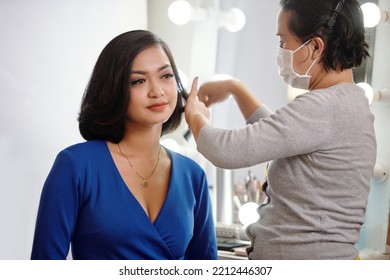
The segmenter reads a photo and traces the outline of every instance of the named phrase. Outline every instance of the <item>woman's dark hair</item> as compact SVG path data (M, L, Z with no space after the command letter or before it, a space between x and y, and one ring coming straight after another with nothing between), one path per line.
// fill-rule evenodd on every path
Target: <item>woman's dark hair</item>
M179 77L177 68L172 55L166 43L157 36L151 32L146 30L134 30L119 35L110 41L102 51L95 65L89 82L83 95L80 113L78 119L80 132L83 138L87 140L101 139L117 143L124 137L127 111L130 98L129 91L129 76L131 67L137 55L144 50L152 46L157 45L162 47L169 59L177 83L178 93L177 103L174 111L170 118L163 124L162 131L162 135L171 132L179 126L182 118L182 114L184 110L184 102L188 95L183 86Z
M290 16L288 24L289 31L301 40L302 43L314 37L320 37L325 43L325 49L322 58L322 63L327 71L334 70L342 70L360 66L364 59L369 56L368 45L365 39L365 32L362 12L358 1L353 0L281 0L280 5L283 10L290 12Z

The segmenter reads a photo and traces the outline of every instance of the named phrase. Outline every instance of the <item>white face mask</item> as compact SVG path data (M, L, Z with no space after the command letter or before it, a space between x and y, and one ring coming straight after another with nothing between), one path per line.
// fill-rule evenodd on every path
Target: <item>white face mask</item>
M304 89L308 89L309 87L311 75L307 75L313 66L317 59L315 59L308 69L304 75L295 72L293 68L293 54L309 43L311 39L309 40L293 51L291 50L284 49L278 46L277 53L277 64L280 77L281 76L285 83L295 88Z

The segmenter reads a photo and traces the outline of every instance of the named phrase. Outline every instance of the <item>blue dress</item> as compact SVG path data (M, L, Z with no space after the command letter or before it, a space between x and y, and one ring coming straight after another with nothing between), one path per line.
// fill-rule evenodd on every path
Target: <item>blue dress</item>
M165 201L156 220L152 223L139 203L126 186L112 158L105 141L94 140L72 146L59 153L43 187L36 223L31 259L66 259L71 243L72 259L130 259L134 260L139 259L175 260L180 259L217 259L217 249L212 211L207 181L204 171L192 160L172 151L168 151L172 159L171 177Z

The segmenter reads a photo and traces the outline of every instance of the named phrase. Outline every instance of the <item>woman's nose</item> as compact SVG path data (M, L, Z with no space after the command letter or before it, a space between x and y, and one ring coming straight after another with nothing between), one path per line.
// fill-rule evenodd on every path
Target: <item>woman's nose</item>
M157 83L156 83L154 84L153 84L149 93L151 97L159 97L163 96L165 92L164 91L162 87L162 86Z

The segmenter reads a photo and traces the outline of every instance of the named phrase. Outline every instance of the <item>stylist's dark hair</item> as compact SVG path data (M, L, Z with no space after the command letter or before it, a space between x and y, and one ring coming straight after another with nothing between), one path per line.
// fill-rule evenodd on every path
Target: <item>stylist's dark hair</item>
M315 37L320 37L325 43L325 49L322 58L322 63L327 71L334 70L342 70L360 66L365 58L369 56L368 45L365 39L365 33L363 15L357 0L332 0L328 1L322 0L280 0L280 8L291 13L288 25L289 31L303 42Z
M94 139L107 140L117 144L124 136L127 111L130 98L129 89L129 76L132 65L135 58L140 52L152 46L158 45L162 47L168 57L177 82L178 94L177 103L174 111L170 118L163 124L162 131L162 135L171 132L179 126L182 118L182 114L184 110L184 103L188 95L183 86L179 77L177 68L172 55L166 43L157 36L151 32L146 30L134 30L119 35L110 41L102 51L95 65L89 82L83 95L80 113L78 119L80 132L83 138L87 140L96 140Z

